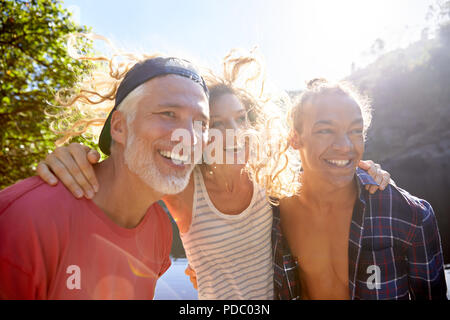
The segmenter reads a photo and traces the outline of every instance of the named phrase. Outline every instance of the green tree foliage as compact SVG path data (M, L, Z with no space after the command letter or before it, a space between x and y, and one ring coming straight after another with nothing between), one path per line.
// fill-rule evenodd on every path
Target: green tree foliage
M0 33L0 130L1 140L0 163L0 189L20 180L34 174L34 169L38 162L45 157L47 153L53 149L56 136L50 131L49 118L44 114L48 104L53 102L53 95L58 89L70 86L76 80L76 76L81 74L87 70L87 66L69 57L65 45L66 41L65 36L74 32L88 32L87 28L74 25L68 11L62 8L58 0L35 0L31 1L1 0Z

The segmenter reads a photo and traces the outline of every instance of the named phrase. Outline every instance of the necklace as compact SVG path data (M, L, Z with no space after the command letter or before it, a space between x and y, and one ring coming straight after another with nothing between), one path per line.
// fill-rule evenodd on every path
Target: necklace
M232 192L232 188L229 185L227 181L225 181L225 188L227 193L231 193ZM212 176L214 175L214 171L211 169L209 169L208 173ZM214 166L212 167L215 169L218 167Z

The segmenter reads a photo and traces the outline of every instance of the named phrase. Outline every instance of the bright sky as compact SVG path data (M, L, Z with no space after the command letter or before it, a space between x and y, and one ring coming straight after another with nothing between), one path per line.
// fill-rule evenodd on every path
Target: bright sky
M349 74L352 62L361 67L372 59L367 53L377 37L383 39L388 50L403 47L420 38L421 31L426 24L425 16L432 0L230 0L125 0L66 0L64 6L71 10L80 23L92 27L94 32L106 36L123 49L129 51L160 52L190 58L214 68L218 67L223 56L232 48L239 47L247 49L258 46L266 61L268 78L278 86L286 90L301 89L306 81L314 77L326 77L332 79L341 79Z

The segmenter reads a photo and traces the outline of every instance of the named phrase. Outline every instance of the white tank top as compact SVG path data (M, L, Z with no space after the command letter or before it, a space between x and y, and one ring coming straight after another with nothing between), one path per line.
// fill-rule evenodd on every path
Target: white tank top
M194 269L197 275L198 293L199 299L219 299L223 300L234 299L252 300L256 299L267 300L273 299L273 271L271 242L272 210L265 196L265 191L254 184L252 200L248 208L238 215L229 215L221 213L213 204L208 195L200 169L197 166L194 170L194 194L191 225L187 233L180 234L190 266Z

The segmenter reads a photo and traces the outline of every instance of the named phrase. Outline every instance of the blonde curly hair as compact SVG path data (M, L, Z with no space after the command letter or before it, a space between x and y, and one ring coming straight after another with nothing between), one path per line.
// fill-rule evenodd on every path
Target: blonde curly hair
M264 120L263 113L265 104L271 100L272 96L266 86L265 64L262 57L256 47L249 51L237 48L234 48L222 59L222 71L220 76L210 70L205 70L204 77L210 92L209 104L212 105L224 94L233 94L240 100L247 112L248 118L248 127L254 127L259 122Z
M74 87L62 89L56 92L55 98L57 105L48 108L47 114L55 119L51 123L52 130L61 136L56 142L57 147L64 144L74 137L82 135L89 140L96 142L106 119L108 115L113 108L118 87L128 71L138 62L164 55L160 53L150 54L139 54L125 53L119 50L105 37L94 34L71 34L67 43L69 55L75 59L87 61L92 64L90 72L79 79ZM273 89L266 83L265 64L258 50L255 48L249 51L241 49L233 49L222 59L222 71L220 76L207 68L201 66L200 70L210 91L210 106L222 95L228 93L234 94L242 103L247 111L248 117L248 129L242 134L259 138L255 131L260 130L265 126L268 118L273 118L273 114L279 111L281 103L276 104L276 100L281 101L287 98ZM83 48L78 48L85 39L92 41L99 40L113 52L110 56L98 55L89 56L83 52Z
M46 111L48 117L55 118L50 125L52 131L62 136L54 143L58 146L65 144L73 137L82 135L91 141L97 139L109 113L113 108L118 87L128 71L138 62L163 55L159 53L151 54L143 54L125 53L119 50L105 37L94 34L77 34L70 34L67 42L68 52L72 58L86 61L91 63L90 72L79 79L73 88L65 88L56 92L55 97L56 105L49 106ZM101 39L112 51L111 57L96 55L90 56L83 53L83 48L77 48L85 39L92 41Z
M250 141L250 153L249 158L244 169L255 183L265 188L271 188L266 194L273 196L275 190L281 190L282 194L288 193L294 185L294 181L285 181L286 174L279 177L279 173L284 172L288 165L292 166L295 162L292 153L286 150L288 146L280 137L285 135L286 128L284 115L286 107L290 105L290 99L287 93L277 88L267 81L264 61L258 50L255 48L250 51L239 49L232 49L225 57L222 62L223 70L221 78L214 74L204 76L210 91L210 106L214 104L217 99L224 94L233 94L240 100L247 112L247 129L242 131L238 136L238 140L243 140L246 136ZM273 197L268 197L269 202L274 202Z

